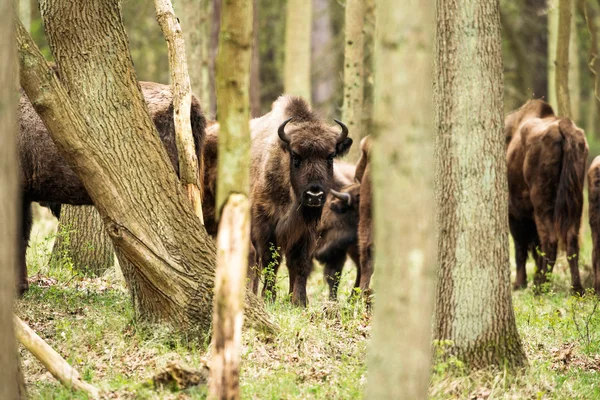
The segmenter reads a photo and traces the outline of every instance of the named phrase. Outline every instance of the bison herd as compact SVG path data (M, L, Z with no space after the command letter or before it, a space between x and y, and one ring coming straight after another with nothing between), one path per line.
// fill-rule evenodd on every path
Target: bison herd
M357 267L355 286L368 299L371 293L370 283L373 272L373 242L371 222L370 138L366 137L360 142L361 156L356 166L337 159L346 155L352 143L348 129L342 122L335 120L336 126L329 125L316 114L305 100L291 96L280 96L268 114L250 121L252 141L251 184L251 244L249 254L249 288L257 294L263 270L270 266L276 275L279 262L273 259L273 248L280 248L288 269L291 300L296 305L307 306L306 284L315 259L324 265L325 280L329 287L329 299L336 300L342 270L348 255ZM530 252L535 260L534 287L545 282L556 261L559 243L564 244L571 273L571 284L574 292L583 293L579 269L579 234L583 205L583 190L588 153L588 148L584 134L570 119L557 117L549 104L539 100L532 100L506 117L505 127L509 204L509 227L514 240L517 272L515 288L527 287L526 262ZM50 207L56 216L60 213L60 204L86 205L92 203L82 183L60 154L25 94L21 93L19 111L20 131L18 143L21 177L23 222L19 269L19 288L21 293L28 289L25 255L31 228L31 203L35 201ZM191 109L192 130L203 177L203 207L206 231L213 236L217 233L215 206L219 124L215 122L207 124L199 103L194 96ZM140 82L153 121L177 174L178 168L171 90L169 86L148 82ZM600 294L600 157L596 157L588 172L590 223L593 239L594 289ZM264 279L262 294L275 295L274 279Z

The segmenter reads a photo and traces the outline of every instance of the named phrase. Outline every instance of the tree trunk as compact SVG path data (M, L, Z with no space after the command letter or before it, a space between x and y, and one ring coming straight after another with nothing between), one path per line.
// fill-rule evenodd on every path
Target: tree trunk
M571 118L579 124L581 115L581 97L580 74L580 68L579 55L580 49L577 32L576 3L577 0L571 0L571 12L572 16L571 21L571 30L569 50L569 69L568 73L569 77L569 93L571 108Z
M362 132L360 132L361 138L366 136L373 131L373 109L374 77L374 49L375 27L375 20L376 4L375 0L365 0L365 21L364 70L364 84L363 113Z
M336 55L336 48L333 36L331 4L330 0L315 0L313 5L314 9L314 15L313 28L311 32L311 63L313 67L311 72L312 80L312 90L313 104L316 109L320 110L324 118L329 119L339 117L338 113L339 105L335 104L336 84L339 74L335 61Z
M556 67L555 80L557 107L557 112L558 116L571 118L572 114L569 92L569 54L572 11L572 0L559 0L558 35L556 49Z
M61 211L56 240L52 249L51 264L62 263L67 257L73 264L74 268L78 271L96 276L100 276L108 269L114 265L114 255L112 243L106 232L101 218L94 206L73 206L65 204L61 206Z
M521 366L526 360L517 331L511 297L508 230L507 184L503 127L503 71L502 67L499 4L497 0L437 0L436 70L434 86L437 134L436 141L436 189L438 232L438 253L439 275L436 303L435 338L441 341L451 340L448 351L471 366L478 368L493 365Z
M260 54L258 36L258 14L259 10L257 6L257 0L252 0L253 4L253 18L252 23L253 27L252 40L252 53L250 73L250 114L252 118L255 118L261 116L261 98L260 93L261 89L260 74Z
M41 5L42 15L51 47L61 70L61 79L70 91L69 96L59 81L50 73L42 55L24 30L18 30L21 71L21 84L49 131L59 150L81 179L101 215L114 246L125 278L130 289L137 318L143 321L162 323L193 336L207 333L211 323L212 291L214 283L215 251L213 243L195 215L181 188L151 119L141 93L129 55L128 45L121 21L118 1L86 1L85 5L53 0L44 0ZM275 329L254 296L246 297L249 319L269 330Z
M202 160L198 159L193 137L189 110L192 104L192 94L185 50L185 44L179 21L176 17L170 0L155 0L157 20L167 41L169 54L169 64L171 75L173 102L173 113L176 136L176 144L178 155L179 173L181 182L187 193L188 198L196 215L204 224L202 209L201 176L203 176Z
M312 0L308 1L304 0L288 0L286 14L285 51L284 76L284 92L288 94L302 97L309 102L312 102L311 93L311 74L310 70L312 11Z
M366 397L372 399L415 399L426 398L429 381L431 337L431 320L433 308L435 269L435 245L433 231L433 169L432 103L431 84L434 10L432 0L410 0L397 8L395 0L386 0L378 2L377 15L376 58L374 119L377 129L373 132L372 163L373 208L376 250L375 255L375 269L380 279L376 280L375 290L377 294L373 319L373 331L368 369L369 373ZM398 75L401 70L402 79L389 79ZM411 96L398 96L398 93L411 93Z
M362 129L364 82L364 33L365 7L365 0L347 0L345 10L344 73L344 87L343 122L347 124L350 130L350 135L355 143L360 143ZM360 152L359 146L352 146L347 157L350 162L357 162Z
M244 315L243 302L243 295L246 284L246 273L248 261L248 248L250 241L250 205L246 194L232 194L224 207L223 215L220 222L217 243L218 251L213 318L212 357L211 361L209 391L209 399L240 399L239 383L242 337L242 327Z
M209 72L210 74L210 106L208 116L209 118L214 120L217 114L216 91L216 85L215 68L219 38L221 14L221 4L222 0L209 0L211 3L211 9L210 40Z
M580 12L584 15L590 38L590 54L588 58L588 66L593 76L594 83L590 99L591 100L590 107L594 107L595 111L590 108L586 132L593 135L598 139L600 137L600 132L596 132L595 128L597 119L600 114L600 47L598 44L598 30L597 26L598 14L594 6L586 4L585 0L579 0Z
M4 89L0 91L0 165L0 227L0 304L0 399L14 400L25 397L20 391L19 382L23 380L19 367L17 344L14 333L12 321L12 310L15 297L17 263L18 259L19 239L18 227L20 223L20 208L18 204L19 182L19 169L17 157L17 145L16 140L18 136L17 117L17 95L15 80L17 71L15 62L13 0L1 0L0 5L0 55L0 83Z
M558 2L561 0L548 0L548 69L548 103L557 111L556 71L556 61L558 34Z

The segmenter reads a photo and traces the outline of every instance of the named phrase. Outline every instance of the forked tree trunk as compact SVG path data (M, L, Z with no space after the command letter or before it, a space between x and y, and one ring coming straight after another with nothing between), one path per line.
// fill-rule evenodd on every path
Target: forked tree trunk
M311 46L312 8L312 1L298 0L288 0L286 13L285 51L284 74L284 92L288 94L302 97L311 103L311 68L310 64Z
M176 17L170 0L155 0L157 19L168 45L169 63L173 100L173 111L180 180L187 193L188 198L195 213L203 224L201 181L201 175L203 175L202 160L198 159L193 138L190 113L186 111L191 109L192 99L192 94L185 50L185 44L179 21Z
M244 316L243 302L246 283L246 275L250 242L250 209L248 195L250 188L250 149L251 141L249 124L250 114L250 98L249 94L253 36L253 2L246 0L229 0L223 2L217 66L217 105L219 112L218 168L216 209L221 218L217 240L217 266L214 301L211 374L209 389L209 399L239 399L239 374L241 351L241 332Z
M86 1L85 5L71 2L45 0L41 5L47 35L69 94L48 68L41 54L27 33L22 29L18 30L21 73L21 84L49 131L60 152L74 168L101 215L116 251L122 271L132 294L136 315L139 320L166 324L191 336L207 333L211 323L212 295L214 285L215 247L194 213L181 188L148 112L133 70L126 38L121 21L118 1ZM275 329L255 297L249 294L246 298L249 320L268 330Z
M369 373L366 397L370 399L426 399L429 380L431 337L431 321L433 310L435 267L435 246L433 230L433 173L430 167L433 163L432 106L431 86L434 0L408 0L399 8L394 0L385 0L378 3L377 20L374 121L376 127L371 155L375 244L376 299L373 321L373 333L368 367ZM406 65L412 66L402 71L402 79L391 79ZM411 93L411 96L398 96L397 93Z
M0 272L0 399L15 400L26 397L24 393L20 393L20 382L22 378L19 367L17 347L12 321L12 310L15 297L17 262L20 218L19 193L19 180L17 153L17 95L15 79L17 75L15 57L13 0L0 0L0 84L3 88L0 92L0 191Z
M94 206L74 206L65 204L61 206L61 211L57 234L52 251L50 263L54 265L70 260L77 271L95 276L100 276L108 269L114 265L114 253L112 243L106 232L101 218Z
M558 34L556 50L556 73L555 77L556 81L555 85L556 89L557 109L558 116L571 118L572 114L569 90L569 53L571 29L572 9L572 0L559 0Z
M362 131L363 107L364 83L364 31L365 9L365 0L347 0L345 8L344 75L343 114L342 121L349 126L350 134L355 143L359 143ZM351 162L357 162L360 152L359 146L351 146L350 150L347 157Z
M502 67L499 4L498 0L437 0L437 19L435 91L436 123L436 190L438 230L438 256L439 272L434 333L436 339L452 341L448 351L474 368L495 365L521 366L527 362L517 331L511 296L508 231L507 184L503 127L503 71Z

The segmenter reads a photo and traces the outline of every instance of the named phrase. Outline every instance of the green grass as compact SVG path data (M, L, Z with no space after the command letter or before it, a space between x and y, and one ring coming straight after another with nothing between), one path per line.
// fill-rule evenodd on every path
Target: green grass
M35 224L32 246L28 254L32 284L29 293L17 305L17 313L76 368L85 379L118 397L142 399L183 398L201 399L207 397L205 388L188 389L180 392L153 388L149 380L174 360L192 369L201 369L211 354L207 344L191 343L164 330L140 327L135 324L128 294L119 275L113 271L100 278L86 278L74 272L68 259L48 267L49 254L55 222L43 212ZM277 278L278 300L265 306L282 329L277 338L267 338L251 330L244 332L241 380L242 397L256 399L341 399L362 397L367 376L365 363L370 333L370 318L361 304L348 303L355 272L350 265L343 271L338 304L327 302L327 290L320 267L311 277L309 284L309 307L304 310L291 306L287 297L287 273L283 266ZM593 295L575 299L568 294L569 274L563 256L556 269L548 294L535 297L530 289L514 293L513 299L518 327L530 364L526 370L515 373L499 370L469 372L456 360L437 361L432 369L430 396L436 399L499 398L570 399L600 399L600 306L592 313L597 300ZM53 399L86 398L61 387L29 353L21 349L30 398ZM584 281L589 286L591 247L589 232L585 232L581 258Z

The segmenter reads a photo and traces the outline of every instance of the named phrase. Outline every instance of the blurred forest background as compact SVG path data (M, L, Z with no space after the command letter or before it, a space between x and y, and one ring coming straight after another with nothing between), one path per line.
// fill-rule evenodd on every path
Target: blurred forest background
M505 78L505 113L517 108L530 98L544 98L556 108L554 77L558 14L558 0L527 0L519 1L501 0L503 47ZM595 69L600 69L600 60L596 61L598 50L598 26L600 22L600 1L574 0L573 5L569 65L569 83L573 120L586 131L590 147L590 159L600 153L600 136L598 132L600 103L595 92ZM343 101L344 21L345 4L344 0L312 0L311 61L311 94L313 106L328 119L340 115ZM286 0L251 0L255 2L254 30L256 51L252 61L251 108L254 117L267 113L273 101L284 92L284 70L286 19ZM128 32L133 60L139 80L169 83L169 71L166 43L156 20L154 2L150 0L124 0L123 5L123 19ZM194 93L202 99L209 118L215 119L214 63L218 41L220 13L220 0L198 1L205 11L199 32L206 50L200 65L188 65L194 87L194 72L205 67L210 77L208 84L210 93L204 94L201 88L193 87ZM363 136L368 135L372 103L373 71L374 0L368 0L365 12L365 44L364 101ZM37 2L32 0L29 13L21 0L21 18L24 22L29 14L32 35L49 60L51 56L45 39ZM185 32L189 28L185 22L192 23L184 9L186 0L173 0L175 11Z

